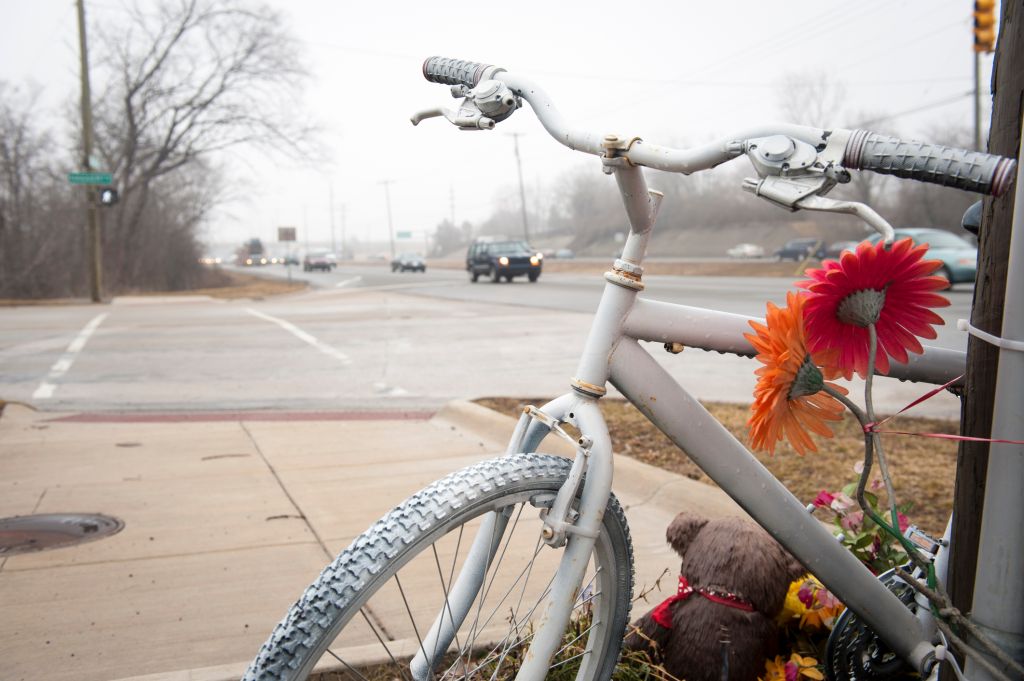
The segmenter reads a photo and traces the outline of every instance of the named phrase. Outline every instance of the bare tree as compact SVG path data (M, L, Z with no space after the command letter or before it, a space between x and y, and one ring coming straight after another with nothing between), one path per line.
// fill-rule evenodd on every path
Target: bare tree
M286 31L282 18L268 7L235 0L164 0L154 6L148 3L135 5L128 26L99 28L100 74L107 87L95 110L97 147L107 166L117 178L122 203L107 216L105 250L114 263L112 282L120 286L137 284L142 273L149 271L140 253L153 223L144 219L156 195L176 186L168 177L187 172L209 180L215 173L213 162L219 152L245 145L300 154L311 130L298 106L307 75L299 60L296 45ZM217 203L208 190L202 205L208 207ZM185 205L170 203L165 208L185 211ZM205 217L192 210L192 220L197 223Z
M846 97L846 88L842 82L832 79L823 71L799 73L788 73L780 79L777 94L778 106L786 122L827 128L836 125L842 113Z
M75 223L68 219L72 202L66 183L56 182L54 147L50 133L38 127L39 113L37 106L39 90L31 87L26 91L0 82L0 295L16 297L43 295L66 295L73 290L76 268L66 260L81 244L82 234L72 227Z

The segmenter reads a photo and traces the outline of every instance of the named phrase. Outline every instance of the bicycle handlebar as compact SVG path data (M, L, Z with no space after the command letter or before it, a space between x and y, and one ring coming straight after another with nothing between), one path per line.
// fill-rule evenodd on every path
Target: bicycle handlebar
M745 141L781 134L805 142L822 151L831 138L848 138L840 157L833 159L852 169L865 170L997 196L1004 194L1012 184L1016 173L1016 161L1008 158L950 147L900 139L866 131L829 130L799 125L772 125L757 128L692 149L678 149L647 143L640 139L608 137L569 127L548 95L531 80L509 73L505 69L488 64L434 56L424 61L423 72L427 81L473 88L483 80L492 79L502 82L517 95L528 101L541 123L553 138L572 149L600 156L613 155L627 159L630 163L670 172L690 173L711 168L743 154Z
M950 147L900 139L863 130L855 130L846 145L843 163L848 168L869 170L882 174L888 174L1000 197L1011 186L1015 172L1015 161L1008 158Z

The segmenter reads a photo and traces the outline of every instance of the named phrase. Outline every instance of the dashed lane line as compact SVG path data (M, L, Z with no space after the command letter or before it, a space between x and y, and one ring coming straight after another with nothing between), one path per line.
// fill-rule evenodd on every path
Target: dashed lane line
M52 366L49 373L34 392L32 398L36 400L50 399L56 390L58 384L55 382L69 370L91 336L110 313L102 313L93 318L77 335L68 346L65 351Z
M272 316L251 308L246 308L246 311L254 316L276 324L321 352L337 360L344 365L348 365L353 362L345 353L321 341L307 332L285 320Z

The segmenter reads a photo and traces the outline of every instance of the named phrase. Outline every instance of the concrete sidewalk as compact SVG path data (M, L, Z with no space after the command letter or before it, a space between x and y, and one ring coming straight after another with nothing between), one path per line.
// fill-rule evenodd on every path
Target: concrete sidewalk
M70 547L0 558L0 652L4 680L237 680L276 622L327 562L387 510L434 479L502 451L514 421L472 403L454 402L437 412L272 413L125 415L40 413L9 404L0 419L0 517L47 513L103 513L124 520L125 529L111 537ZM636 556L638 588L652 585L665 568L675 575L679 561L664 543L664 529L676 513L688 507L710 515L742 513L720 490L617 456L615 490L628 512ZM674 578L663 586L674 592Z

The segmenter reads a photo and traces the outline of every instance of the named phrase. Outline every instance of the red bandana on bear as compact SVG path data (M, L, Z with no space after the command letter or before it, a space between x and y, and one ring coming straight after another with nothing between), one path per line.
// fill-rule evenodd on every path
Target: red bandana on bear
M652 611L652 618L663 628L672 629L672 616L671 607L677 602L685 600L695 593L699 594L710 601L745 611L750 612L754 609L751 603L735 594L706 588L695 589L690 586L685 576L680 575L677 594L665 600Z

